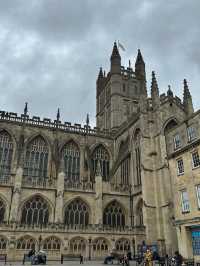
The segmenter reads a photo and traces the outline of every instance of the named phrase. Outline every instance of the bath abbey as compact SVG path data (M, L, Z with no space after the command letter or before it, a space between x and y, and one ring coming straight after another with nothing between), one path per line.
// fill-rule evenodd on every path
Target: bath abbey
M81 254L88 259L104 258L113 250L116 252L138 254L145 245L154 246L161 255L172 254L177 250L186 257L200 256L200 161L199 157L200 147L200 111L194 111L189 83L186 79L179 82L183 89L183 100L176 96L170 86L164 94L160 94L155 72L152 71L151 87L147 89L145 64L141 51L138 50L134 68L121 66L121 57L116 43L114 43L110 59L110 70L104 71L101 67L96 81L96 128L91 128L88 116L84 125L61 122L59 109L55 120L29 115L27 103L22 114L17 114L10 110L0 111L0 254L7 254L8 259L19 260L31 249L44 249L50 259L60 259L61 254Z

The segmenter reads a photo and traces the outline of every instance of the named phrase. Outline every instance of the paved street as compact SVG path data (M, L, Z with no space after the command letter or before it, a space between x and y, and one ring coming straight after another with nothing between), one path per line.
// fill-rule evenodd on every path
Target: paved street
M62 266L62 265L65 266L80 266L80 265L79 261L69 261L65 262L62 264L61 264L58 262L57 262L52 261L48 263L47 266L49 265ZM83 265L88 266L86 265L93 266L100 266L104 265L103 262L104 261L85 261ZM7 262L7 266L22 266L22 263L20 262ZM135 266L135 263L134 262L130 262L130 266ZM4 263L0 262L0 265L4 265ZM30 263L26 263L25 265L31 265ZM116 264L118 263L114 264L112 265L118 265Z

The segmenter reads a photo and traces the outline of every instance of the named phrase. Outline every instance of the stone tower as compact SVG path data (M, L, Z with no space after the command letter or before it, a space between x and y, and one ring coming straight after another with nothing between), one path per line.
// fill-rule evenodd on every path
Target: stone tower
M112 53L110 59L110 70L107 75L103 71L101 67L99 73L97 80L96 87L96 105L97 103L96 114L97 126L101 129L109 129L113 131L118 130L116 129L131 116L138 113L140 104L140 102L144 102L147 96L146 87L146 81L145 64L140 50L139 49L135 65L135 73L130 65L126 68L121 65L121 58L116 42L114 44Z

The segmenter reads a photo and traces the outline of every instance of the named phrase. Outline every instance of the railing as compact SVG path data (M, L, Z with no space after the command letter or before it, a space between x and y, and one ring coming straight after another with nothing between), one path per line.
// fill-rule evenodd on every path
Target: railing
M100 224L91 224L86 226L80 225L67 225L59 223L50 223L46 225L39 226L35 225L30 225L11 223L1 223L0 226L0 230L5 230L10 231L8 230L19 231L30 231L51 232L56 232L60 233L65 232L80 232L95 233L93 232L100 233L104 233L129 234L133 234L135 233L140 234L144 234L145 232L145 226L136 227L126 226L116 227L112 227Z
M55 188L55 181L53 179L45 178L33 177L23 176L22 182L22 186L27 187L45 188Z
M10 112L0 111L0 120L3 121L17 122L17 123L29 125L40 126L46 128L59 129L67 132L78 133L86 134L91 135L95 135L107 137L111 136L111 132L107 129L101 130L100 129L96 127L92 128L88 125L84 125L83 127L79 124L76 123L72 126L70 122L64 122L64 124L59 121L56 120L52 121L52 120L48 118L44 118L43 120L40 120L40 117L32 116L34 117L30 118L28 117L30 116L21 114L21 116L19 116L15 113Z
M94 191L94 183L90 182L79 182L65 181L64 185L64 189L67 190L77 190L90 191Z

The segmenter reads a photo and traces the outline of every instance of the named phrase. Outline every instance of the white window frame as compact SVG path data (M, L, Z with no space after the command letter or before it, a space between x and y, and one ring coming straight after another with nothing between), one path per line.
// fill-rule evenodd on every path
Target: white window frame
M179 192L181 192L181 205L182 213L189 213L190 211L190 207L189 198L187 190L183 190Z
M200 209L200 184L199 184L197 185L196 186L196 193L197 199L198 209Z
M193 151L191 155L192 157L192 168L194 169L200 167L200 159L199 154L197 150ZM198 155L198 158L199 164L195 166L194 162L194 158L193 155L196 154Z
M196 128L195 127L191 125L192 126L187 127L187 132L188 140L189 142L195 139L196 139Z
M177 175L180 176L178 175L183 175L184 173L184 164L182 156L180 159L179 157L176 161L177 165ZM182 167L183 171L181 173L180 171L178 162L181 161L182 161Z
M173 139L174 143L174 150L175 150L181 147L181 141L180 134L177 133L174 137Z

